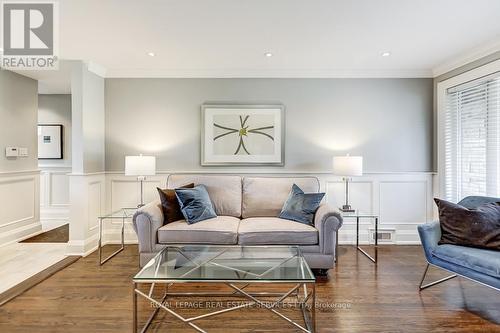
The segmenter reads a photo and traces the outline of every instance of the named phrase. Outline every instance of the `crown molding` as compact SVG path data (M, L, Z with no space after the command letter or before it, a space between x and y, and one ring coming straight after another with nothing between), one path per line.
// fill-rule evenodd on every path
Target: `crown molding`
M366 69L263 69L179 69L159 68L155 69L139 68L126 68L122 69L107 69L106 74L106 78L432 78L433 74L431 70L423 69L404 69L388 70Z
M500 36L494 40L490 42L469 50L466 52L454 57L447 60L443 63L433 68L432 71L433 77L437 77L458 68L480 59L499 51L500 51Z

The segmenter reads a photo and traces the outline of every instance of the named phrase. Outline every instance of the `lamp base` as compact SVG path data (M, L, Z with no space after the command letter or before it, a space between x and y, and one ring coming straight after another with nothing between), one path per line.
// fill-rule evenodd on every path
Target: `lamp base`
M343 205L339 210L343 212L350 213L355 212L355 208L354 210L350 205Z

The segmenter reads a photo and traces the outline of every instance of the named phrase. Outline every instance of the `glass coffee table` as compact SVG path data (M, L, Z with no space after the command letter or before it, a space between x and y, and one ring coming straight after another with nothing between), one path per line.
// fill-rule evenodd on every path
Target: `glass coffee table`
M137 300L138 296L146 298L155 308L140 331L145 333L159 309L164 310L196 331L207 332L196 324L197 320L203 319L243 308L254 306L267 310L301 331L315 332L315 279L298 246L220 246L198 245L169 245L148 262L133 278L133 332L137 332L138 325ZM240 302L233 306L196 316L185 317L167 304L171 299L180 297L184 303L191 297L216 297L243 298L246 302ZM302 312L303 322L298 323L278 311L281 304L290 297ZM228 292L198 292L203 285L216 285L224 285ZM187 292L175 292L177 284L192 284L193 288ZM162 298L154 299L153 294L156 285L165 287ZM276 292L277 284L290 285L284 292ZM247 287L259 285L258 292L249 292ZM145 284L149 286L149 292L141 291L140 286Z

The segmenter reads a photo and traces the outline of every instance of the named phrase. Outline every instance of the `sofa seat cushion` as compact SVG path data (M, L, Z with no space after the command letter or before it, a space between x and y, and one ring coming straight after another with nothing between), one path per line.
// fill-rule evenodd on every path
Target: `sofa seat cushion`
M163 226L158 229L158 239L159 243L182 244L237 244L237 233L240 219L229 216L218 216L216 217L201 221L193 224L189 224L184 220L176 221Z
M258 217L256 218L249 218L241 220L238 232L238 243L242 245L257 245L261 244L272 245L313 245L318 244L318 230L312 226L292 221L274 217Z
M482 249L446 244L437 246L432 255L442 260L488 275L496 278L500 278L500 252L498 251Z

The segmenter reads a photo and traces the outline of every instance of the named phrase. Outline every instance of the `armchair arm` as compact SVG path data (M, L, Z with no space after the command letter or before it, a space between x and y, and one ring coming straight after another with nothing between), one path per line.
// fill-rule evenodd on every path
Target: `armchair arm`
M424 224L418 226L418 230L422 245L424 249L425 255L428 261L431 259L432 253L437 246L439 241L441 237L441 230L440 226L439 221L436 221Z
M338 211L332 207L327 204L322 204L318 209L315 215L314 222L314 227L318 230L319 236L319 241L320 249L321 253L326 254L335 254L336 243L337 239L336 234L342 225L343 221L342 217Z
M139 245L139 253L148 252L153 252L154 249L157 242L157 230L163 225L164 219L160 201L158 200L150 203L138 209L133 218L133 227L137 234Z

